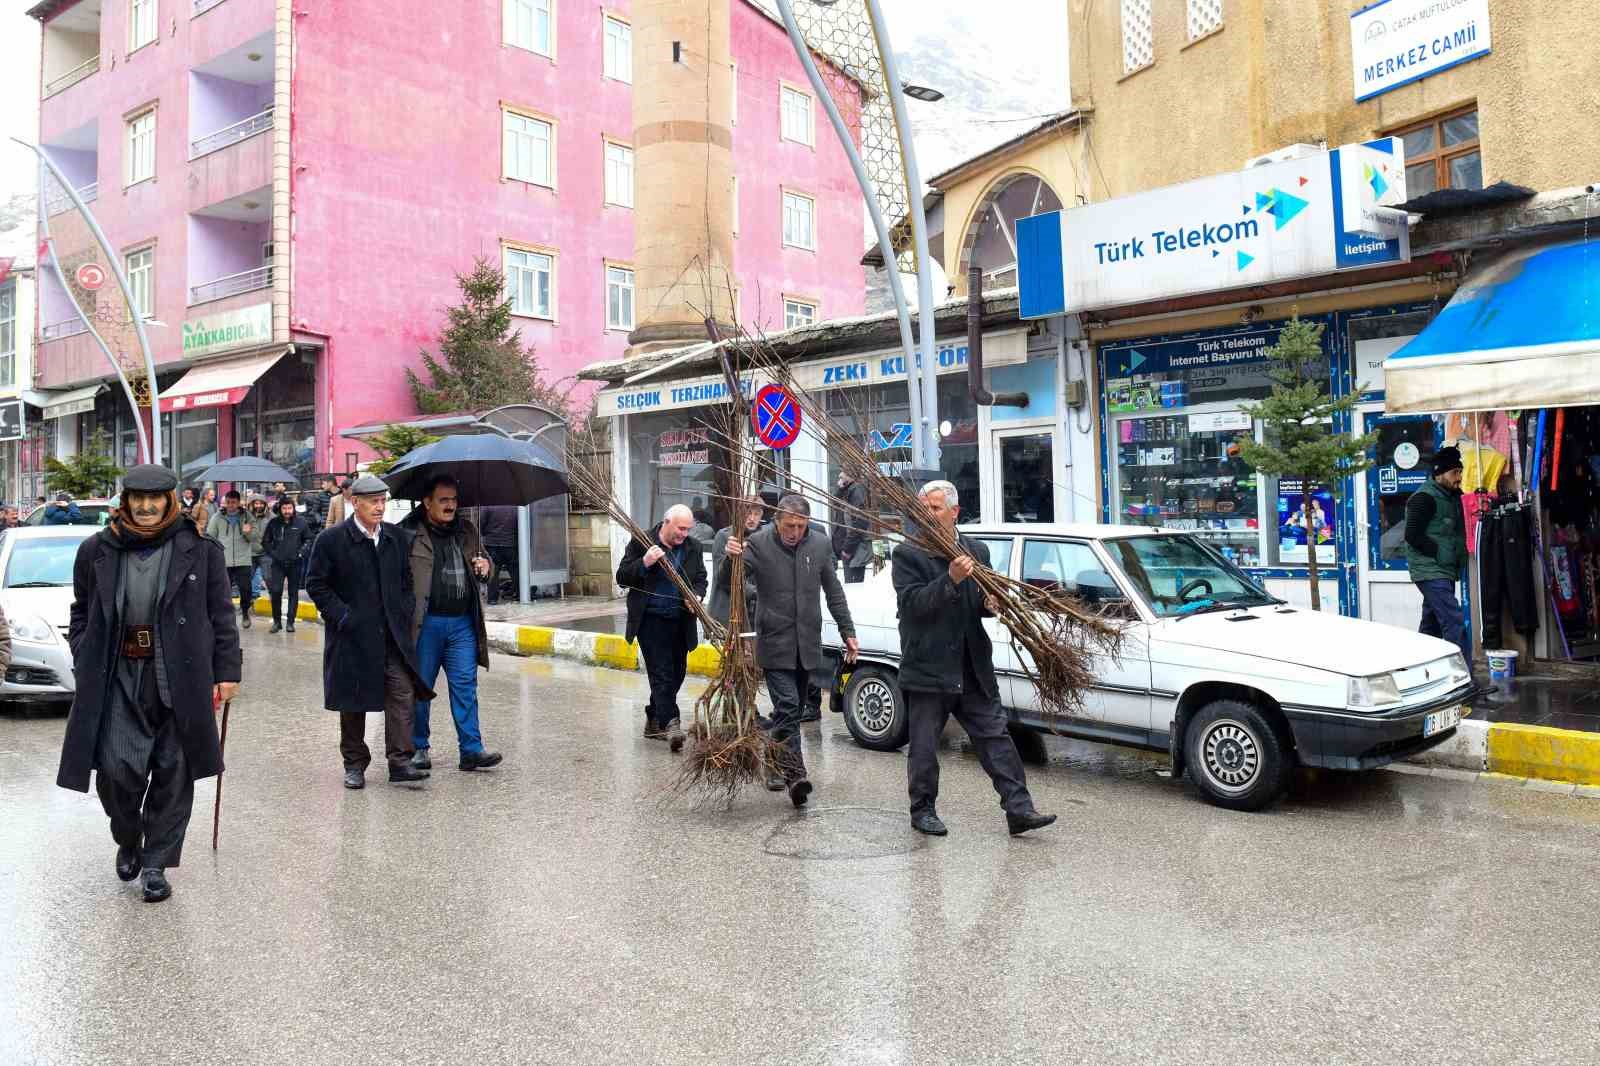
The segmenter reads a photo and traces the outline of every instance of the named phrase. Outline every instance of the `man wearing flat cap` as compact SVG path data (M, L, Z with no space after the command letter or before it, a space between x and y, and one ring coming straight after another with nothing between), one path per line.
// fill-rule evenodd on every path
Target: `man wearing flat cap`
M121 500L108 525L82 542L76 557L68 639L73 653L76 690L66 729L57 784L86 792L91 771L117 847L115 869L123 882L142 875L143 899L156 903L171 896L165 870L178 866L192 806L194 780L222 773L223 765L214 713L237 692L243 662L222 547L202 537L179 506L174 473L160 466L139 465L126 472Z
M412 634L416 598L409 563L410 535L398 526L382 521L388 490L381 478L365 474L352 485L350 516L323 533L315 542L306 587L325 623L324 679L325 707L339 713L345 788L362 789L371 754L365 740L366 714L383 713L385 726L385 751L391 783L416 782L428 777L429 771L412 766L415 699L432 700L431 687L421 681Z

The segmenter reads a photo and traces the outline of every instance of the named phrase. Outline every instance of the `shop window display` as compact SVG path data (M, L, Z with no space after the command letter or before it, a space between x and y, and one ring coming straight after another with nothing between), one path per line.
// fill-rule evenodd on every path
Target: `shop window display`
M1124 418L1117 421L1116 468L1119 522L1195 532L1238 566L1261 565L1261 544L1258 475L1241 457L1237 437L1251 428L1251 420L1236 411L1221 415L1166 415L1143 418Z
M912 431L906 382L895 381L858 388L833 390L824 395L830 417L843 426L854 429L877 460L879 472L894 476L912 467ZM977 409L969 394L965 375L946 375L937 381L938 411L935 423L940 434L941 476L955 485L960 499L960 522L964 524L981 520L977 437ZM827 477L830 486L836 484L841 468L830 454Z
M629 419L630 507L634 519L645 529L659 523L668 506L687 504L696 517L692 535L708 544L716 531L729 523L729 499L736 491L727 470L730 463L721 436L720 421L726 417L726 408L717 407L637 416ZM775 501L785 486L770 477L760 490ZM779 469L786 469L787 451L776 453Z

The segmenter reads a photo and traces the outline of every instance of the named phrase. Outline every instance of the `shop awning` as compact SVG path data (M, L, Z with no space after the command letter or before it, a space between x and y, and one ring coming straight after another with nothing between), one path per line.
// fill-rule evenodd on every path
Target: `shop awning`
M159 409L163 412L234 405L240 402L253 384L292 348L281 346L249 356L218 360L194 367L175 383L161 393Z
M94 410L95 397L107 387L102 383L97 383L75 389L47 393L48 399L42 410L44 419L55 419Z
M1386 409L1389 413L1517 409L1600 404L1600 237L1508 253L1474 270L1434 321L1384 362Z

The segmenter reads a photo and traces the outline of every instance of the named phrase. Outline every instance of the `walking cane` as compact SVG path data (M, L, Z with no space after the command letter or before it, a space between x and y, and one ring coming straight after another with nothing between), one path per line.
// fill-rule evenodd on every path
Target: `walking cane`
M219 771L215 795L212 846L213 850L217 850L220 820L220 812L223 778L223 773ZM223 702L219 753L225 752L229 713L231 709L231 700Z

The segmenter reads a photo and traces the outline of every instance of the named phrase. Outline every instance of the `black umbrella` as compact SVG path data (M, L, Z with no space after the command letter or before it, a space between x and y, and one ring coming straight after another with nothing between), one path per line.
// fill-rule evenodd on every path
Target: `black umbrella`
M251 456L240 456L215 464L196 477L198 481L222 482L267 483L282 481L287 485L298 486L298 478L277 464L263 458Z
M421 500L431 477L448 473L458 481L460 504L466 506L525 505L570 491L563 461L540 443L515 440L495 433L452 435L405 454L383 477L395 498Z

